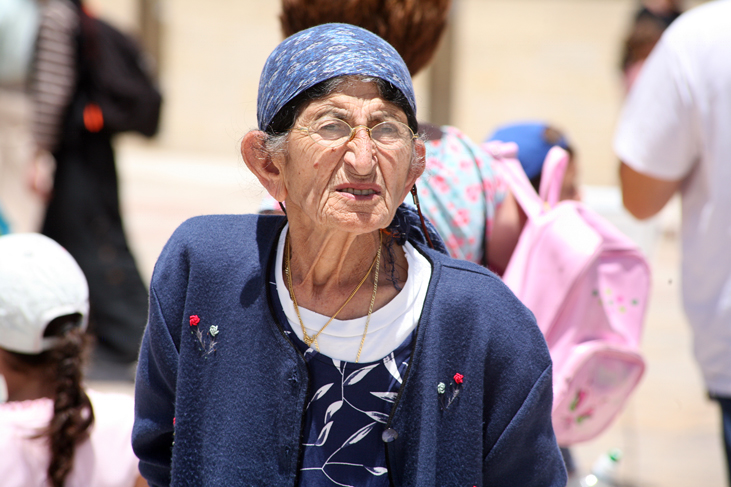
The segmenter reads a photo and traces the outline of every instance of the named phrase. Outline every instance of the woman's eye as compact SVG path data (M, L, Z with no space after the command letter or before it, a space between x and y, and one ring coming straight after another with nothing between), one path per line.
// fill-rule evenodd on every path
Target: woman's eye
M401 132L399 126L393 123L388 122L384 122L374 127L373 133L373 137L377 139L382 138L398 138Z
M334 131L338 130L339 126L339 124L333 123L326 123L320 127L320 130L329 131Z
M344 123L335 121L329 121L325 122L318 127L316 131L320 136L327 138L347 136L350 131L346 127Z
M343 131L345 125L341 122L333 121L329 122L325 122L321 125L319 130L330 131L330 132L337 131Z

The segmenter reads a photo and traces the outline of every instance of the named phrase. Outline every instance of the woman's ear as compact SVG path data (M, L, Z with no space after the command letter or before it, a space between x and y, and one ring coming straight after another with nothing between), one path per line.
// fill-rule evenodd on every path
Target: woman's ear
M282 168L283 157L279 154L273 155L266 147L265 143L268 136L264 131L254 130L247 133L243 138L241 144L241 153L244 161L250 171L254 174L270 195L278 201L284 201L287 195L283 181Z
M414 151L412 157L410 172L408 176L407 182L402 200L406 198L412 187L423 173L425 169L425 156L426 150L424 142L418 139L414 141Z

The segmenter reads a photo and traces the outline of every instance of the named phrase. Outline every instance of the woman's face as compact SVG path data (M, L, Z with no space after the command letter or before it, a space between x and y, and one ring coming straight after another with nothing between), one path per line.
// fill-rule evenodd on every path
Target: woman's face
M359 128L353 138L340 147L330 148L318 144L303 130L290 131L286 153L282 155L281 171L286 192L286 204L289 217L310 219L315 226L361 234L384 228L390 224L397 208L404 199L423 169L421 164L412 164L413 152L423 159L424 147L421 141L410 141L396 149L386 150L378 146L371 138L367 130ZM344 83L337 92L309 103L296 120L294 128L306 128L325 119L337 119L345 121L352 127L363 125L371 128L384 121L407 122L405 113L395 105L382 99L374 83L352 81Z

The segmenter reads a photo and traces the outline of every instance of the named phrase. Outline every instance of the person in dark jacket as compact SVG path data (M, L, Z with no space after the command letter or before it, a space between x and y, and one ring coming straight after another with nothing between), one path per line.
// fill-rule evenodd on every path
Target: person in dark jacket
M150 315L139 358L133 447L140 460L140 471L150 485L385 486L565 486L566 474L551 424L552 386L551 359L533 316L492 272L475 264L450 258L440 238L418 211L401 204L424 169L424 143L417 136L415 97L408 70L397 52L377 35L350 24L324 24L300 32L283 41L267 59L259 84L258 129L244 135L241 152L248 167L277 201L286 203L286 216L252 215L203 216L188 220L174 233L157 262L150 287Z
M134 363L137 357L146 317L148 294L128 242L121 213L117 172L111 132L93 126L93 120L84 109L87 101L85 87L90 85L88 59L84 54L91 38L84 34L81 0L51 0L44 6L37 37L29 92L33 101L33 135L38 154L51 154L56 165L50 194L44 194L48 201L41 232L67 249L82 268L90 287L89 330L96 339L91 375L98 379L117 379L132 380ZM39 192L44 193L49 185L40 184Z

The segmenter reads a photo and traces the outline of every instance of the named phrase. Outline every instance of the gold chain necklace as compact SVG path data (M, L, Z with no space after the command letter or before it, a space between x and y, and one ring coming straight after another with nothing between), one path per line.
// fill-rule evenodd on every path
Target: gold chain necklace
M317 333L312 336L308 335L300 314L294 291L290 269L291 255L291 245L288 232L286 236L285 249L285 273L287 278L288 290L303 333L303 340L308 347L314 343L318 352L320 351L317 339L322 332L336 317L339 313L350 301L355 295L367 279L375 266L374 282L374 286L364 330L355 362L359 362L360 357L367 332L377 292L381 253L382 241L382 235L379 229L379 244L376 256L373 261L366 274L341 306L329 320L320 329Z

